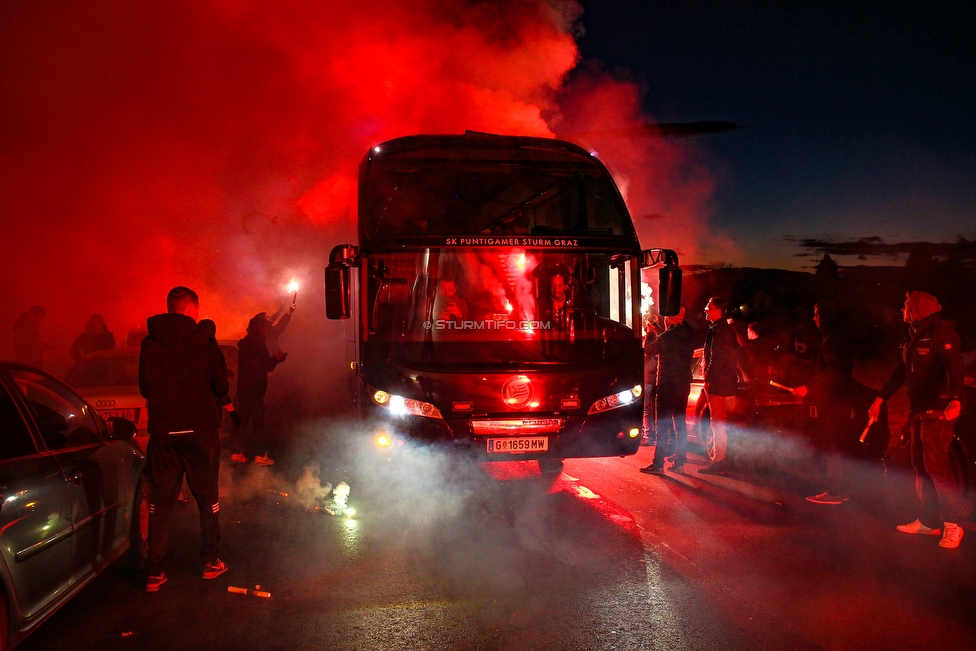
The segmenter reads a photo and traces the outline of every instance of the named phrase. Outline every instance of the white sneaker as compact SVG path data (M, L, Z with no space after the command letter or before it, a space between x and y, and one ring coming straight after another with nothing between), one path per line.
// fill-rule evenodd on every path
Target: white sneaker
M931 528L924 525L917 519L910 523L896 526L897 530L905 533L912 534L939 536L942 531L938 528Z
M266 452L264 456L259 456L255 457L255 463L259 465L270 466L274 464L274 460L270 459Z
M960 544L963 537L964 531L962 527L955 523L945 522L944 525L944 533L939 545L941 548L953 549L959 547Z
M241 453L233 453L230 458L232 462L241 463L248 463L248 458Z

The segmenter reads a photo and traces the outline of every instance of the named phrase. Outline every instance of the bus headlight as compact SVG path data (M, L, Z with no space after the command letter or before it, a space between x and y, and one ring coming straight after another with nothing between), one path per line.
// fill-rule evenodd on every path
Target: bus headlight
M370 395L375 404L388 410L393 415L399 416L412 415L440 419L444 419L438 408L429 403L388 393L382 390L377 390L370 388Z
M599 413L628 405L641 397L642 393L642 385L637 385L629 389L605 397L595 401L587 413L589 414Z

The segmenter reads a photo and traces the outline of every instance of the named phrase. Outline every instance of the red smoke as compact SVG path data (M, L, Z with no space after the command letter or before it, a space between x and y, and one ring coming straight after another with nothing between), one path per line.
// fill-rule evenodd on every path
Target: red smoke
M322 272L332 245L353 239L357 164L368 148L379 141L414 133L461 133L464 129L544 136L586 132L648 121L640 112L636 86L594 71L573 73L580 61L574 37L582 9L572 1L465 2L460 0L263 3L245 0L162 3L4 3L0 13L0 185L3 250L0 357L12 356L11 328L18 315L36 302L48 310L42 329L57 348L46 357L53 369L92 313L101 312L118 339L151 314L163 311L166 290L181 283L201 293L201 313L217 320L220 338L240 337L248 318L285 300L284 286L294 276L303 284L291 340L335 337L322 308ZM702 231L713 182L688 150L663 141L589 140L623 185L645 246L673 246L692 254Z

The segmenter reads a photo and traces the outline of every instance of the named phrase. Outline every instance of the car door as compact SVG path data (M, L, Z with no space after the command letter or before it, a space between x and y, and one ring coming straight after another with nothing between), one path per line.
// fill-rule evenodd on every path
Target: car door
M124 538L127 505L123 501L127 483L118 446L107 444L101 424L90 407L65 384L46 374L28 369L11 369L10 373L25 397L37 421L43 443L48 452L60 463L63 479L69 495L72 530L72 548L69 586L104 565Z
M72 531L70 498L60 465L56 458L39 450L37 435L33 421L10 379L0 368L0 552L8 595L16 604L21 618L30 619L67 590Z

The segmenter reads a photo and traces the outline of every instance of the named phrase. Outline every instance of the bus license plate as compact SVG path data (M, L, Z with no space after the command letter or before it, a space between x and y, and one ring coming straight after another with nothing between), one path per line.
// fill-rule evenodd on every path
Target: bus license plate
M548 437L509 437L505 438L491 438L487 439L487 453L522 453L548 451Z
M135 422L135 414L133 409L126 409L124 410L100 410L99 413L103 418L116 417L126 419Z

